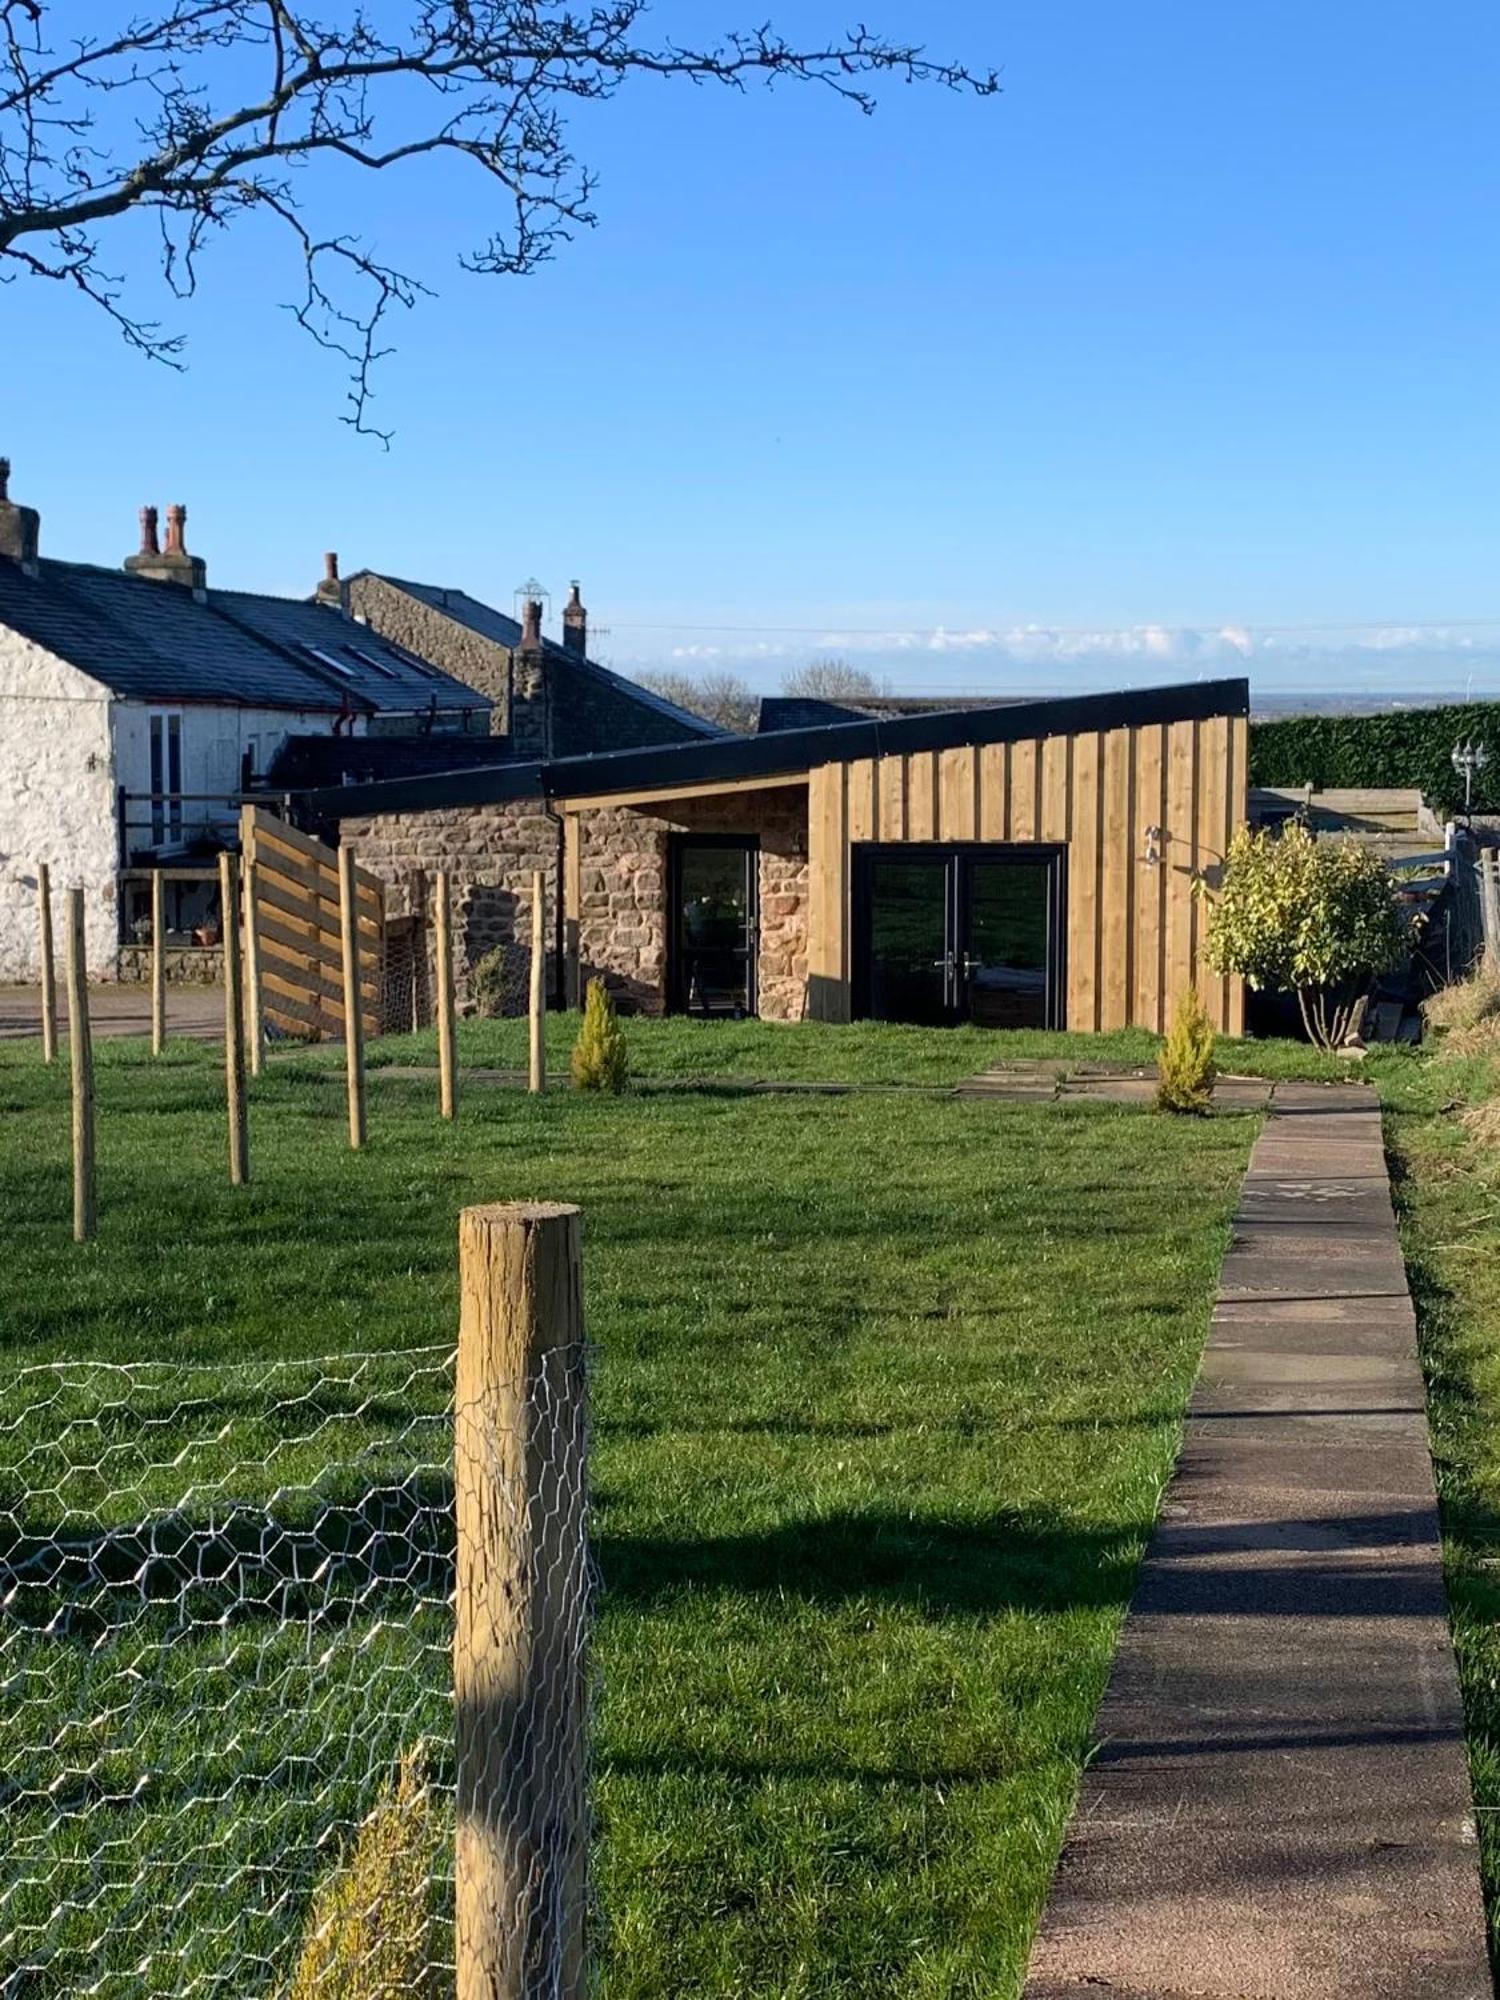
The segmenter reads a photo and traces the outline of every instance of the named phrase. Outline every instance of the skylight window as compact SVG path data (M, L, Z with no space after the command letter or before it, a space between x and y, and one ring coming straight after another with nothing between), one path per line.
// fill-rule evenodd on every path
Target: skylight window
M319 648L308 643L303 643L302 650L309 656L344 680L352 682L357 679L356 671L344 662Z
M443 680L448 677L440 670L393 641L386 638L383 642L387 651L405 667L419 676L432 680Z
M344 651L387 679L398 680L400 677L392 666L360 648L346 644Z

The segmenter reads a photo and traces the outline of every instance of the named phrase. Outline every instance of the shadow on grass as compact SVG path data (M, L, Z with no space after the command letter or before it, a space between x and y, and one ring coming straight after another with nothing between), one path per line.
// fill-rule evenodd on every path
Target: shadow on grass
M303 1503L297 1519L263 1506L227 1503L196 1518L184 1510L163 1511L136 1523L81 1533L66 1526L33 1528L0 1551L0 1590L12 1628L91 1646L146 1613L163 1614L182 1629L238 1625L250 1620L343 1622L381 1610L393 1592L446 1602L453 1592L453 1487L446 1475L428 1471L371 1487L356 1499ZM702 1594L786 1597L824 1606L859 1600L905 1606L932 1617L982 1618L1007 1609L1043 1612L1125 1605L1148 1524L1085 1527L1045 1510L1002 1510L971 1518L902 1514L876 1509L842 1512L737 1535L679 1538L630 1535L609 1528L607 1496L598 1509L592 1547L602 1581L604 1606L657 1607Z

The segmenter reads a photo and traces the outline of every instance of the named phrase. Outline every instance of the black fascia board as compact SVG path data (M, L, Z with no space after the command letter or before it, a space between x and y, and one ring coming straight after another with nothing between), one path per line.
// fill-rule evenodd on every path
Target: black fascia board
M521 798L597 797L694 784L731 784L740 780L784 776L791 782L822 764L1165 723L1249 716L1249 680L1236 678L1016 703L993 709L934 712L895 720L870 718L803 729L581 756L537 764L505 764L459 772L318 790L298 796L310 812L331 819L500 803Z

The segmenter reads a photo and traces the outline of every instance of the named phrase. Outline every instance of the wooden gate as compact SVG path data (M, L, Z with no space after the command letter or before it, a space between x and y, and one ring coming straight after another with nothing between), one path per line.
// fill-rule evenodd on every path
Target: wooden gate
M260 807L246 806L241 813L242 852L250 883L249 914L259 947L262 1018L288 1036L303 1040L343 1039L344 1027L338 852ZM367 871L356 869L357 932L361 1006L366 1037L381 1034L385 915L383 883Z

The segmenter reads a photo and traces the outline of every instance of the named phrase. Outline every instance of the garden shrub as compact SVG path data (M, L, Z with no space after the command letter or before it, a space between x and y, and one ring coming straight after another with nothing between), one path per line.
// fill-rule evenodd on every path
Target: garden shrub
M511 944L496 946L477 960L468 974L468 995L474 1012L485 1018L513 1016L526 1011L529 1003L529 957L521 947Z
M1410 925L1389 869L1376 855L1353 840L1319 841L1303 826L1294 823L1281 830L1242 827L1234 834L1208 924L1204 957L1214 971L1243 977L1253 990L1289 990L1295 994L1309 1040L1329 1052L1342 1046L1359 1020L1375 977L1398 964L1410 947Z
M571 1056L571 1072L577 1089L617 1094L623 1090L628 1076L628 1058L624 1035L620 1027L613 1002L602 979L594 978L588 983L583 1023Z
M420 1749L403 1754L397 1773L361 1825L350 1848L313 1896L298 1966L281 2000L436 2000L438 1993L434 1878L442 1832Z
M1185 987L1174 1010L1171 1028L1158 1057L1157 1102L1161 1108L1178 1113L1203 1113L1208 1109L1217 1072L1214 1028L1195 986Z

